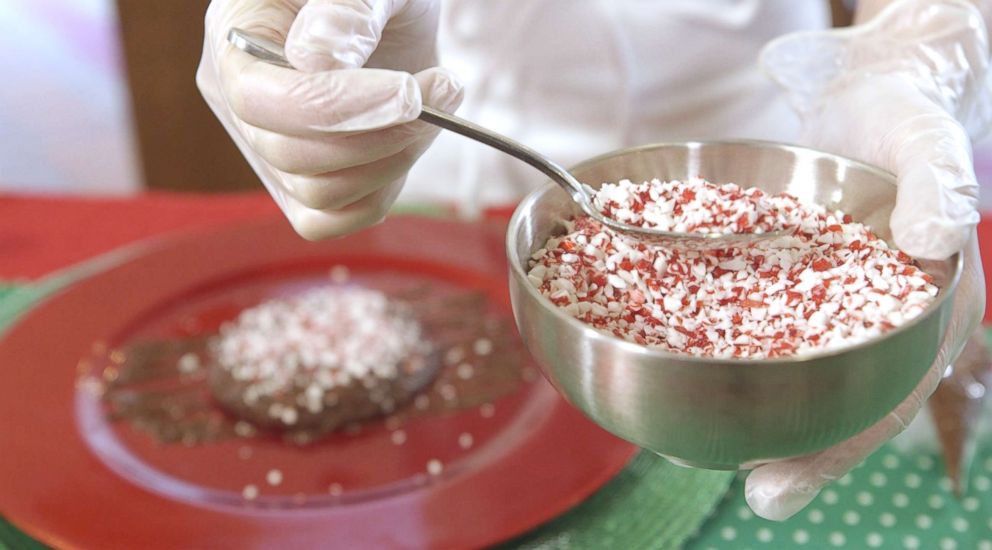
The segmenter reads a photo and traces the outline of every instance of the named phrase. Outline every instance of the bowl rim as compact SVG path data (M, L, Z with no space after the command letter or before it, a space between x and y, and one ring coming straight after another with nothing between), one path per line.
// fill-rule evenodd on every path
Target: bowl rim
M963 270L963 255L960 251L943 261L952 263L953 271L949 281L930 304L918 315L906 323L873 338L852 345L793 355L771 358L735 358L699 356L672 352L639 344L596 329L567 314L537 290L529 281L516 251L516 236L525 214L541 196L559 186L548 180L525 196L515 209L508 224L505 241L506 253L512 277L525 288L525 293L562 322L584 332L583 337L606 341L618 346L626 352L647 356L660 361L679 361L719 367L730 366L769 366L806 364L828 358L835 358L869 348L906 332L938 313L959 285ZM700 140L660 142L619 149L595 156L569 167L571 172L616 156L671 147L690 148L718 145L740 145L765 149L777 149L832 158L872 173L896 184L894 174L879 167L847 157L813 148L792 144L761 140Z

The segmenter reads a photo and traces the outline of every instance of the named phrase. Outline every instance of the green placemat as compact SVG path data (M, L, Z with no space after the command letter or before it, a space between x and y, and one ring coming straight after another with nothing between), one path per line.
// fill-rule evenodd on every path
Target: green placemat
M583 549L619 548L628 549L662 549L677 548L696 533L722 498L733 478L733 474L680 468L649 452L641 452L621 473L591 497L566 514L502 547L532 550L566 548ZM20 286L0 286L0 331L36 301L71 281L72 277L66 274L38 285ZM0 517L0 549L31 550L47 548Z
M508 544L505 548L534 549L661 549L678 548L689 538L697 533L701 525L724 495L734 473L679 468L649 451L641 451L627 468L595 494L570 512Z
M6 328L13 319L35 302L46 294L45 290L32 286L22 286L0 285L0 331Z
M0 519L0 549L5 550L47 550L48 547L26 535L8 522L4 520Z

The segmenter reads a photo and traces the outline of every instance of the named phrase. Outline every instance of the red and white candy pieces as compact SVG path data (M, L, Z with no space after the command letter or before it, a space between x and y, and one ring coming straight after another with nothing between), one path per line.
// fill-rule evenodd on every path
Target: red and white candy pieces
M568 314L596 328L640 344L693 355L732 358L769 358L843 347L870 339L919 315L939 292L931 276L920 270L906 254L890 248L862 224L839 211L830 213L820 206L803 204L788 194L769 195L757 189L744 190L735 184L716 185L697 178L686 181L604 184L593 201L604 214L625 223L681 232L725 233L793 229L792 234L742 248L710 251L673 251L618 235L584 215L565 222L566 234L552 238L531 257L529 279L539 291Z

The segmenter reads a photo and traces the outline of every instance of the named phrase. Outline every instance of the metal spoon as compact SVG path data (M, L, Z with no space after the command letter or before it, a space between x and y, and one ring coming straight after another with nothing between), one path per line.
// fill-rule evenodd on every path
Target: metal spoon
M605 216L594 206L590 193L592 189L580 182L563 167L532 149L511 139L459 117L423 105L419 118L423 121L483 143L523 161L539 170L563 188L580 207L585 214L614 231L637 239L676 248L700 250L726 248L746 245L787 234L788 230L783 230L761 233L684 233L664 231L627 224ZM263 61L286 68L293 68L285 56L283 45L237 28L232 28L228 35L229 42L237 48Z

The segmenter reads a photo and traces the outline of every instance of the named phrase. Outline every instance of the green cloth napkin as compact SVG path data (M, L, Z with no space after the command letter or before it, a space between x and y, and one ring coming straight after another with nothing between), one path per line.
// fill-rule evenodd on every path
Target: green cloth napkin
M730 472L695 470L678 467L651 452L643 451L621 473L591 497L568 513L509 543L503 547L528 550L573 549L595 549L654 550L679 548L696 533L725 493L734 474Z
M697 532L719 502L733 479L733 474L680 468L649 452L641 452L623 471L590 498L562 516L502 546L529 550L566 548L573 549L661 549L678 548ZM71 274L64 274L37 285L0 286L0 331L38 300L71 281ZM0 519L0 550L33 550L47 548L20 531L7 521Z

